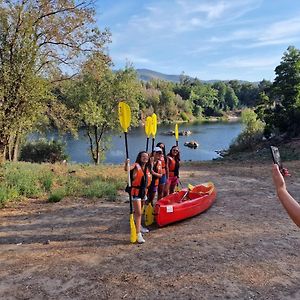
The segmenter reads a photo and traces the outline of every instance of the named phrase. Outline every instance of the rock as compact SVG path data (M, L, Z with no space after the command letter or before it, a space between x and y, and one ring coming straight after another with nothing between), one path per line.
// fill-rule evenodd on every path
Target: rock
M198 147L200 145L195 141L191 141L189 142L185 142L184 145L185 146L192 148L194 148L194 149Z

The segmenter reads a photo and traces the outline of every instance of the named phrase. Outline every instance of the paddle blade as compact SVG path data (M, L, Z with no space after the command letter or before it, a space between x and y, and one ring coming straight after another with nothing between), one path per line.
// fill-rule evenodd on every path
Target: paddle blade
M131 117L131 113L129 105L124 102L119 102L118 109L119 107L119 120L122 128L124 132L127 132L129 125L130 127Z
M157 131L157 116L154 112L152 115L152 124L151 129L152 127L151 133L154 139Z
M194 186L190 184L188 184L188 190L190 191L194 189Z
M145 125L145 132L147 137L149 138L151 134L152 130L152 118L153 117L149 116L146 118Z
M178 128L178 124L176 124L175 127L175 136L177 142L178 140L178 135L179 137Z
M151 203L149 203L146 208L145 211L145 225L147 226L151 225L154 221L153 207Z
M133 214L130 214L130 241L131 243L135 243L137 240L136 228L135 226Z

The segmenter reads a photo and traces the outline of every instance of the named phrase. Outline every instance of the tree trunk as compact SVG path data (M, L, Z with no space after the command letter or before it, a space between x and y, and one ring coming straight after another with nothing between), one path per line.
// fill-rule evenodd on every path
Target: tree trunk
M13 151L12 155L12 159L14 162L18 161L19 149L20 136L17 132L15 139L14 140Z
M2 140L0 140L0 168L1 166L5 161L5 155L6 149L5 151L6 145L6 143Z

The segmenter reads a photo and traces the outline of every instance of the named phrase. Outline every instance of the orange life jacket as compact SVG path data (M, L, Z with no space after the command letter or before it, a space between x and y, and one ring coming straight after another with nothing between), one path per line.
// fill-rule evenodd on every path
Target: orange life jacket
M161 156L160 161L161 161L162 169L162 173L160 174L164 174L162 175L166 174L166 162L164 156Z
M162 164L161 160L157 160L157 161L154 167L154 171L159 174L162 174ZM155 177L154 175L152 176L156 178L153 180L152 178L152 186L158 186L159 184L159 177Z
M150 186L151 182L152 176L147 167L146 170L146 177L143 170L139 164L137 163L135 163L135 168L137 169L134 180L132 182L131 195L134 196L138 196L140 195L140 191L143 187L145 190L145 196L147 193L148 187ZM143 180L145 180L147 181L146 186L142 187Z
M174 158L170 156L168 156L169 160L168 167L169 165L169 177L173 177L175 176L176 166L176 162Z

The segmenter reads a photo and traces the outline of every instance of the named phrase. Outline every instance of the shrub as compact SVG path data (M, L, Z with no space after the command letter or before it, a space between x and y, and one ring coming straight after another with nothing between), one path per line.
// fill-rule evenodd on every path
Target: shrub
M242 121L245 126L244 130L238 136L230 146L229 149L229 153L238 152L248 150L254 150L256 145L262 141L264 128L264 123L258 119L256 114L253 110L249 109L245 109L242 113Z
M180 114L183 121L189 121L190 120L186 113L185 112L181 112Z
M50 202L58 202L62 200L65 196L66 194L65 189L61 188L55 190L49 195L48 200Z
M51 163L60 162L67 159L67 156L65 152L65 146L62 142L58 141L47 141L42 139L40 140L26 143L21 149L20 156L20 161L34 162L38 163L47 162Z
M54 175L53 174L49 172L47 172L43 173L40 177L39 180L42 186L46 192L50 192L51 188L53 184Z
M100 198L102 197L107 198L110 200L114 200L116 197L117 193L117 189L115 185L115 184L107 182L99 181L94 181L89 184L91 185L86 186L83 197L84 196L85 196L89 198L93 198L95 197Z
M19 195L19 194L16 188L12 187L9 187L5 185L1 184L0 187L0 207L3 207L7 201L8 202L10 200L17 199Z
M12 187L16 190L17 190L19 195L22 196L35 198L41 195L42 191L38 183L37 173L29 169L25 169L21 168L19 169L17 168L12 170L5 176L6 182L8 187Z

